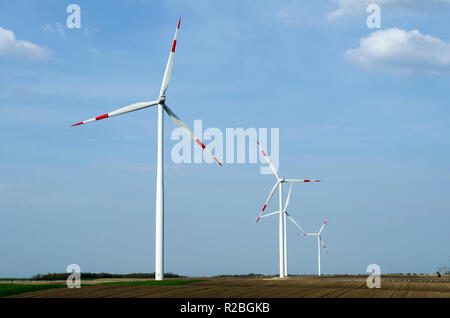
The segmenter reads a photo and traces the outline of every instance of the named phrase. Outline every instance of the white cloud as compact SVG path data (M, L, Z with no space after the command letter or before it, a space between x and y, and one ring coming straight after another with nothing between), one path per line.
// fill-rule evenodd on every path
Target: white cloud
M21 40L17 40L13 31L4 29L5 28L0 27L0 55L12 56L17 57L25 58L35 60L40 60L47 59L50 55L50 51L46 48L41 47L33 43L27 41Z
M42 26L41 25L41 29L47 32L52 32L57 31L62 38L65 38L66 36L66 34L64 28L60 23L56 22L54 24L54 28L50 25L49 24Z
M55 23L55 25L56 29L62 38L65 38L66 35L63 27L60 23Z
M47 24L48 25L42 26L41 25L41 29L42 29L47 32L51 32L52 31L52 27L51 26Z
M408 31L396 28L373 32L368 36L361 39L359 48L349 50L345 53L345 57L350 61L364 69L371 71L378 70L389 70L402 73L414 73L419 72L433 74L447 73L450 72L450 43L428 35L421 34L418 30Z
M337 4L338 8L328 14L327 17L328 19L332 20L343 17L350 16L358 14L366 14L366 9L368 5L373 3L381 5L382 10L387 9L398 8L408 10L422 10L428 8L438 8L444 5L450 4L450 0L330 0Z
M376 1L372 0L331 0L336 3L337 3L338 7L337 9L329 13L327 16L328 19L333 20L338 18L355 14L360 13L365 13L365 10L369 4L374 3L381 4L387 0Z

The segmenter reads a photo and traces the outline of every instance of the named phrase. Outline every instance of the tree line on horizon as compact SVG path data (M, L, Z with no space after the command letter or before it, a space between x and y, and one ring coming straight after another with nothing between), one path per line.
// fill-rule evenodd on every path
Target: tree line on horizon
M101 273L81 272L81 279L91 279L114 278L155 278L155 273L139 273L121 274ZM49 273L45 274L39 274L32 276L32 280L65 280L73 273ZM185 277L180 275L172 273L164 273L165 278L180 278Z

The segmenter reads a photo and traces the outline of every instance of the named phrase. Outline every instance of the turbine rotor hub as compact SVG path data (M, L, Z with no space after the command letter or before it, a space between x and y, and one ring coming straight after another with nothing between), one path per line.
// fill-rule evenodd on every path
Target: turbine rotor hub
M163 96L159 96L158 99L158 104L164 104L164 103L166 99L166 97L162 95Z

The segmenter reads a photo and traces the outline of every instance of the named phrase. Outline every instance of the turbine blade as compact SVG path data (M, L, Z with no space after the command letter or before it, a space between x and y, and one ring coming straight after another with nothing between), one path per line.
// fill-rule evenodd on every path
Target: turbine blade
M160 91L160 96L164 96L170 81L172 70L173 64L173 60L176 46L177 38L180 26L181 19L180 17L175 33L174 37L173 42L166 67L162 83Z
M319 235L320 235L324 228L324 226L327 224L328 216L325 221L323 223L319 231Z
M285 182L292 183L298 183L302 182L306 183L311 182L321 182L320 180L314 179L285 179Z
M293 184L291 184L290 187L287 198L284 209L286 211L290 201L291 193Z
M302 228L287 212L287 216L292 223L305 235L306 235L305 231Z
M181 128L185 129L190 135L193 140L198 144L221 166L222 166L222 164L210 151L201 141L200 139L196 137L192 131L180 120L178 116L176 116L174 112L165 104L164 103L164 108L167 113L174 123Z
M263 218L278 214L280 213L280 211L276 211L274 212L268 213L260 216L260 218Z
M256 222L258 222L261 217L262 213L263 213L267 206L267 205L271 199L279 184L279 181L277 181L271 191L261 211L258 217Z
M263 155L267 162L268 162L269 166L276 177L278 179L280 179L275 168L267 155L262 147L259 142L259 140L257 140L257 144L259 147Z
M152 101L150 102L142 102L134 104L127 106L124 107L109 113L96 117L77 123L72 125L72 127L91 122L115 116L134 111L148 107L153 106L158 104L158 101Z
M322 239L320 235L319 234L319 238L321 243L323 247L326 251L327 254L328 252L328 251L327 247Z

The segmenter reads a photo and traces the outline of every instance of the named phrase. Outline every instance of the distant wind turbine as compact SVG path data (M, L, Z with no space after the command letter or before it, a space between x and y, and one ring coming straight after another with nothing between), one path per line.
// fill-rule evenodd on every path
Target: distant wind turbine
M76 126L103 119L135 111L152 106L158 105L158 133L157 156L156 201L156 229L155 233L156 237L155 244L155 280L164 280L164 191L163 158L163 128L164 110L175 124L189 133L192 139L199 145L221 166L221 162L210 152L199 138L195 136L191 130L185 125L165 103L166 99L165 94L169 84L173 65L173 61L181 19L179 19L168 60L165 71L159 95L156 101L142 102L130 105L100 116L96 117L77 123L71 126Z
M321 276L321 262L320 255L321 245L323 245L323 247L326 251L328 254L328 252L327 248L321 237L321 234L324 228L327 223L328 217L323 223L318 233L303 233L303 236L315 236L317 237L318 259L318 276Z
M274 175L276 179L276 182L271 191L256 221L258 222L266 208L274 193L279 187L279 211L273 213L273 214L279 213L279 255L280 276L281 278L287 276L287 251L286 228L286 219L287 213L280 213L278 212L283 210L283 198L282 187L283 183L320 182L320 180L300 179L290 179L280 178L275 168L267 155L260 144L258 139L257 143L262 153ZM290 218L292 222L294 220Z

